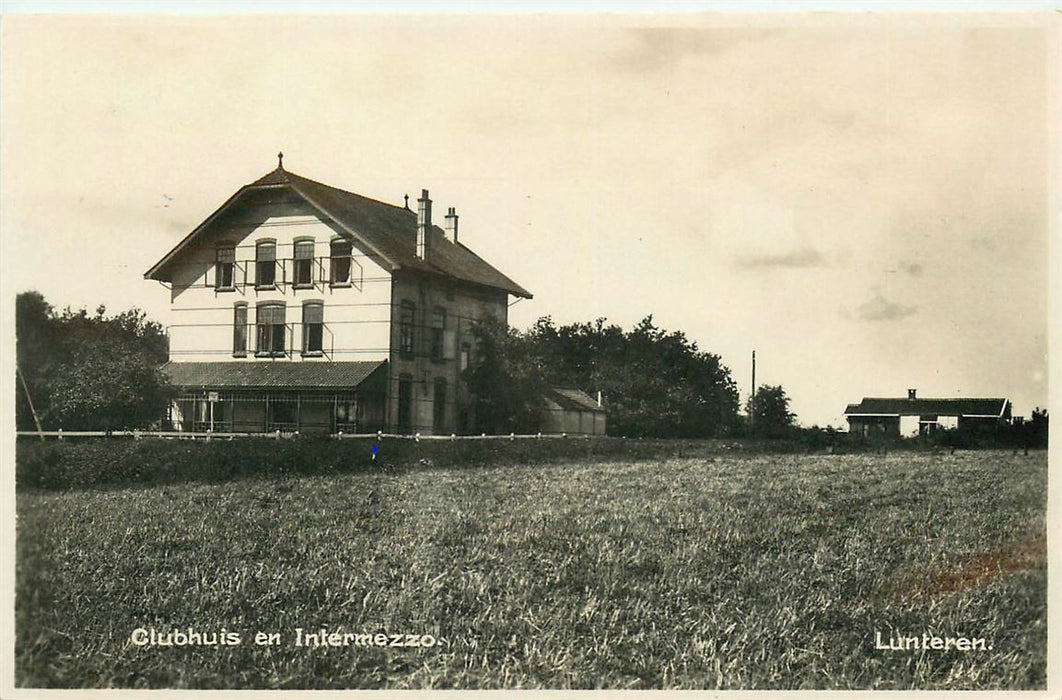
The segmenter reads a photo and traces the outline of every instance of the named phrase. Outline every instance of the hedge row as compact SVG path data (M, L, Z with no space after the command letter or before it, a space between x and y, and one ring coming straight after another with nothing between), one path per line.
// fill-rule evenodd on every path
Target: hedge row
M649 459L682 453L682 443L601 438L585 439L415 441L398 439L345 439L309 438L287 439L251 438L205 441L107 438L42 442L24 438L18 441L16 452L16 484L19 489L59 489L106 485L160 484L190 481L221 481L250 476L279 476L436 467L459 468L495 464L542 463L565 459ZM720 451L725 446L690 443L685 450Z
M594 438L491 440L414 440L389 438L337 439L306 437L294 439L248 438L206 441L116 438L72 439L44 442L29 438L19 439L16 450L16 486L20 489L58 489L197 481L214 482L252 476L278 476L430 468L461 468L507 464L542 464L565 460L661 460L670 458L773 453L846 452L941 449L941 445L918 440L874 442L841 433L829 435L803 435L796 439L772 440L685 440ZM983 443L981 447L1003 447Z

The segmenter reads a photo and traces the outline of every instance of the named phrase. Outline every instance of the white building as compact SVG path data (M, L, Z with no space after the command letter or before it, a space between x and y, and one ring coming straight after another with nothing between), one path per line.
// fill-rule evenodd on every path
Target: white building
M445 217L445 230L434 225L428 190L423 190L415 212L406 206L388 204L313 181L284 170L281 159L276 170L243 187L144 274L171 290L170 361L163 370L181 391L170 416L175 430L342 432L387 431L433 433L467 432L475 427L469 395L459 375L470 359L472 322L489 315L507 321L508 296L531 298L531 294L473 253L458 240L458 217L452 207Z

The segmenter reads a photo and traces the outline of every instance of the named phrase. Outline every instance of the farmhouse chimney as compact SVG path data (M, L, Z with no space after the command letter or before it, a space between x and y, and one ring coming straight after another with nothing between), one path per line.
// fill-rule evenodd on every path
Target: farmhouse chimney
M444 229L445 233L445 238L452 243L458 243L458 216L455 211L455 207L450 207L445 217L445 225Z
M416 253L417 257L423 260L427 258L429 245L429 233L432 226L431 217L431 201L429 197L429 193L427 189L423 189L422 194L418 201L417 237L416 240Z
M911 400L915 400L916 398L916 389L908 389L908 399Z

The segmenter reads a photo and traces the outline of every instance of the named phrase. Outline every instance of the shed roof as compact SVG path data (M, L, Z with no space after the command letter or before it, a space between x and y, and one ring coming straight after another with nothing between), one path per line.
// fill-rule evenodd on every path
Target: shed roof
M584 410L598 412L604 412L604 408L598 404L595 400L583 391L577 389L555 388L551 388L547 399L551 400L562 408L569 410Z
M1009 402L1004 398L870 398L864 397L860 404L848 404L844 415L853 416L881 416L885 415L900 416L924 415L951 416L984 416L1003 417Z
M317 389L355 389L376 370L387 363L384 361L334 362L267 362L247 361L243 362L168 362L161 369L172 384L182 387L227 388Z
M531 294L481 258L461 243L447 240L442 230L434 224L429 234L429 252L426 260L416 256L417 214L406 207L389 204L314 181L278 167L258 180L243 187L157 263L144 274L146 278L170 282L171 264L180 252L195 241L223 211L239 206L238 200L245 192L274 189L287 189L300 197L326 220L332 221L355 242L381 258L392 270L407 269L436 274L500 290L520 297L531 298Z

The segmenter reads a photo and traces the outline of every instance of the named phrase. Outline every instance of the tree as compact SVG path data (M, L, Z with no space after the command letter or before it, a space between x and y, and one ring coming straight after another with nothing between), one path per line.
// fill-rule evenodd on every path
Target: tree
M506 344L480 345L500 355L479 366L477 389L492 396L499 386L510 387L511 397L491 397L493 409L505 409L505 400L514 401L523 411L521 418L510 417L509 422L527 426L540 421L541 397L547 386L580 389L591 395L602 391L608 415L608 433L614 435L668 437L709 437L725 433L736 421L738 398L736 386L719 357L702 351L681 332L668 332L657 327L649 315L628 332L602 318L591 323L583 322L557 327L549 317L540 318L525 334L508 330ZM486 371L495 364L507 368L500 375L491 377Z
M541 426L545 386L542 377L540 358L534 353L532 344L526 337L507 327L505 323L491 317L474 322L472 331L476 346L473 361L464 374L471 395L475 429L483 433L498 434L517 432L536 432Z
M753 434L768 437L780 437L785 435L794 424L796 416L789 409L790 400L782 386L761 385L757 390L754 398L750 397L747 403L747 410L751 420L751 427Z
M102 305L91 316L83 309L75 312L68 309L57 315L38 292L19 294L17 301L16 333L18 341L18 362L41 420L46 428L109 429L144 427L162 416L172 391L160 370L168 355L168 345L164 330L158 323L148 320L144 312L136 308L108 317ZM32 417L20 411L19 429L32 429Z

